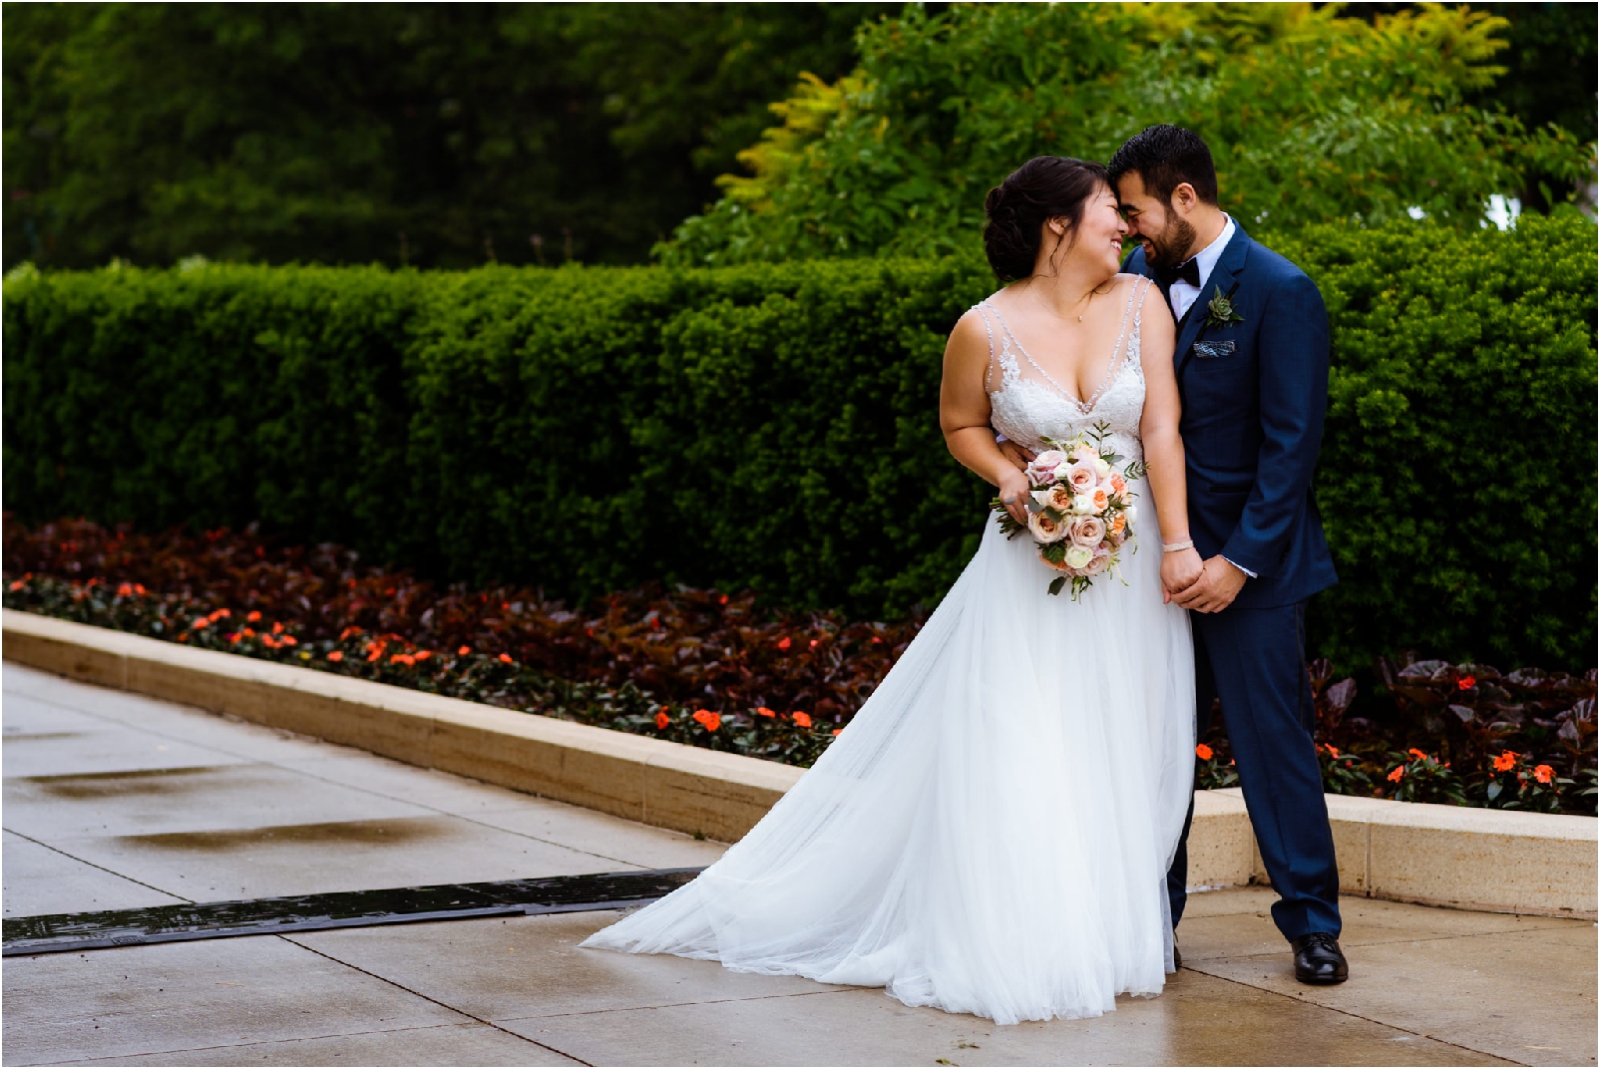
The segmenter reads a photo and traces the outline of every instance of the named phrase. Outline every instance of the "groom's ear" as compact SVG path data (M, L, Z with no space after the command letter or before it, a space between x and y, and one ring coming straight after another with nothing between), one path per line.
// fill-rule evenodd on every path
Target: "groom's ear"
M1173 190L1169 198L1169 204L1181 215L1187 215L1200 204L1200 199L1193 186L1187 182L1180 182Z

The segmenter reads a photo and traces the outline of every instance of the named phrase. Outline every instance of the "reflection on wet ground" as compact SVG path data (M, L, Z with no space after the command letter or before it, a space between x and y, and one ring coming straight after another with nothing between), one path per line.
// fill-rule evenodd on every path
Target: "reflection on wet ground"
M163 850L216 852L276 845L285 846L326 844L365 845L381 844L394 845L447 836L452 824L438 818L424 817L381 820L360 820L201 831L191 831L118 836L119 842Z
M16 777L6 778L6 785L32 787L47 795L65 799L105 798L134 795L175 794L194 789L186 778L216 774L239 773L237 766L197 766ZM12 736L6 736L5 741L10 743ZM45 735L36 738L61 737Z
M4 920L4 956L30 955L178 941L519 914L526 915L611 909L659 899L694 877L700 868L673 869L306 895L240 901L163 906L140 909L8 918Z

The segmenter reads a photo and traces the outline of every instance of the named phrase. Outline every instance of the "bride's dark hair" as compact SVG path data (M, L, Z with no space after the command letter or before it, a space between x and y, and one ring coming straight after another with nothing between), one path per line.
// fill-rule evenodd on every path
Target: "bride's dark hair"
M1086 201L1100 188L1112 185L1106 168L1100 164L1067 157L1039 156L1026 162L987 194L985 201L986 223L983 233L986 254L991 267L1002 282L1011 282L1032 276L1039 251L1043 224L1050 218L1066 218L1074 231L1081 222Z

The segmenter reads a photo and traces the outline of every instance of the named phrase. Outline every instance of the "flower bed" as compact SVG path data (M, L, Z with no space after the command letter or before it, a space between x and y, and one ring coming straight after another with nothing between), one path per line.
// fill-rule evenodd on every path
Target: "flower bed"
M408 573L365 565L355 553L337 546L281 547L252 531L145 534L69 520L27 529L7 517L4 530L5 606L100 626L803 766L811 764L870 694L920 628L918 620L893 625L847 621L832 613L791 613L761 607L752 593L649 588L611 594L576 612L529 589L437 587ZM1377 664L1383 691L1358 706L1355 681L1334 678L1326 660L1308 665L1316 698L1319 748L1326 788L1336 793L1555 812L1595 812L1595 672L1579 677L1522 670L1503 675L1488 665L1452 665L1406 655ZM1219 787L1238 783L1216 716L1212 734L1196 752L1200 786Z

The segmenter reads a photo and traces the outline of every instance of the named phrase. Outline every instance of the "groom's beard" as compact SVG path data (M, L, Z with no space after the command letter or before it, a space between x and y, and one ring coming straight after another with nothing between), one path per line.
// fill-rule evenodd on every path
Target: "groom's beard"
M1187 259L1196 239L1196 230L1182 218L1173 217L1159 235L1149 237L1146 261L1151 268L1159 270L1171 270Z

